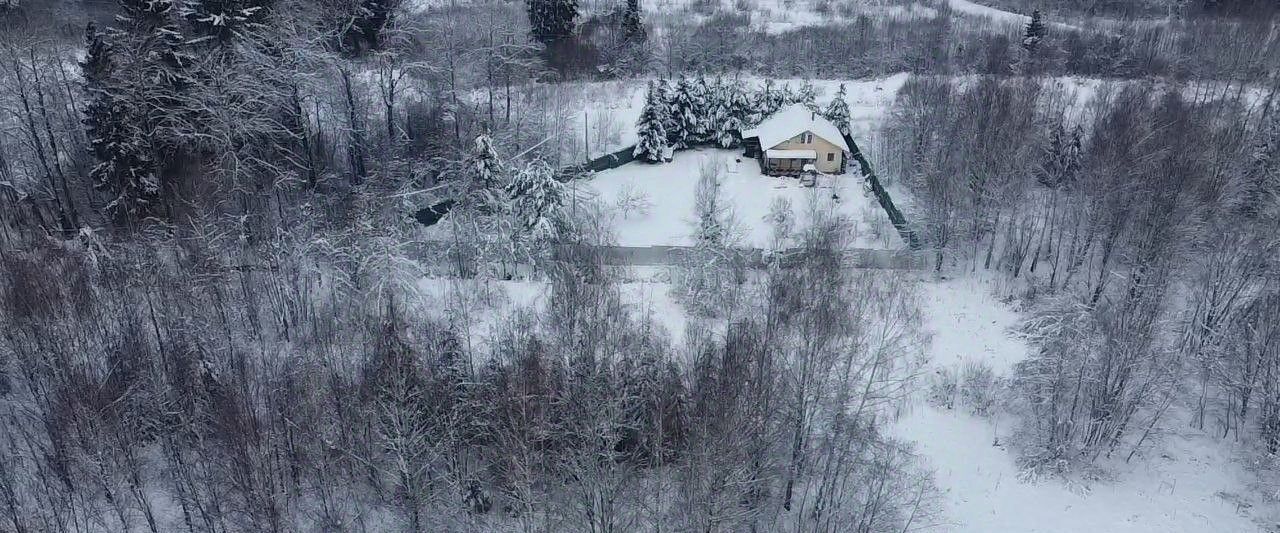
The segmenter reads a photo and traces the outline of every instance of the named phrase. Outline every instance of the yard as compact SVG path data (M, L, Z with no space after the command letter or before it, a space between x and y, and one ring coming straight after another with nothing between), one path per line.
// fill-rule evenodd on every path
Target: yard
M619 168L598 173L589 180L574 184L584 196L592 197L613 210L614 227L619 244L625 246L692 245L695 192L703 163L713 163L720 168L720 183L725 198L731 206L738 245L765 249L771 246L773 229L766 219L775 197L790 201L798 226L803 226L812 208L829 209L848 218L853 230L849 245L862 248L901 249L905 246L874 198L864 192L862 179L855 173L820 177L816 187L803 187L796 178L763 176L756 160L743 157L738 150L701 149L678 152L671 163L661 164L632 163Z

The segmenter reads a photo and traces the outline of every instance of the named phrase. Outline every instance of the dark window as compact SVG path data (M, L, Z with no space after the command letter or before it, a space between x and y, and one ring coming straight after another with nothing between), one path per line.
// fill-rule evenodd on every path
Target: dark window
M827 161L830 162L834 161L834 153L827 153Z

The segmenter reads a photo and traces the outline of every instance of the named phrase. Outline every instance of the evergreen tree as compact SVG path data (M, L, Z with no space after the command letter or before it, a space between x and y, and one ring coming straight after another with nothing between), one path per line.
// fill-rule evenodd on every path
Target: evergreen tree
M846 97L846 87L842 82L836 94L823 112L823 116L837 126L842 134L847 135L851 135L850 122L850 111L847 104Z
M665 102L662 101L662 97L654 82L649 82L645 105L637 123L638 133L638 141L633 152L634 157L650 162L660 162L669 148L665 126L666 116Z
M1046 34L1046 28L1040 10L1036 9L1025 29L1022 43L1022 47L1029 52L1033 52L1038 46Z
M672 128L667 131L672 147L679 149L687 147L698 140L700 118L697 113L701 107L697 94L696 83L682 76L676 84L673 91L670 110L672 118Z
M641 17L639 0L627 0L625 8L622 14L622 25L623 35L627 42L634 44L642 43L647 40L647 33L643 25Z
M717 79L716 87L715 110L713 115L712 130L713 140L720 146L724 148L730 148L738 145L741 140L741 131L746 128L747 109L743 105L746 100L744 92L739 84L732 83L726 84L721 80Z
M687 130L691 135L691 143L702 143L711 141L711 134L714 109L713 101L714 97L712 88L704 76L700 75L689 84L689 98L692 121L687 124Z
M505 183L505 168L494 149L492 138L485 133L476 137L471 154L466 161L464 178L467 198L476 205L480 205L492 208L498 205L497 191L503 190Z
M799 103L804 105L812 111L817 112L819 111L816 100L817 96L817 90L810 80L804 80L801 85L798 91L792 94L792 99L787 103Z
M202 121L196 119L199 107L189 105L189 92L196 82L191 73L195 60L186 50L188 43L176 24L177 9L173 0L119 0L121 13L116 19L120 26L103 35L90 26L86 40L88 52L81 66L85 90L88 96L84 122L97 165L89 172L97 187L113 196L106 206L107 213L118 220L161 215L164 199L164 183L161 161L181 160L187 147L200 133L194 130Z
M85 90L88 97L83 119L90 145L89 149L98 162L89 172L95 187L113 196L106 206L107 214L118 221L153 215L158 204L160 190L155 161L151 156L140 126L136 121L139 111L122 93L120 83L116 80L117 68L113 58L113 51L106 38L92 23L86 29L87 53L80 65Z
M561 236L569 227L569 220L565 210L567 195L563 184L555 179L555 172L545 161L536 161L527 165L516 173L507 190L512 203L513 213L519 226L524 233L535 240L553 240Z
M187 0L182 9L182 14L195 33L203 37L211 37L226 41L245 31L262 27L267 17L269 0Z
M534 40L544 45L550 50L568 39L574 32L578 10L577 0L526 0L526 5L531 28L531 33Z
M772 79L766 79L756 98L756 108L753 122L758 123L779 110L784 104L785 93L780 89L775 87Z
M401 0L364 0L361 11L361 17L356 21L356 25L360 30L365 41L371 49L380 50L384 47L385 30L392 25L396 11L401 4Z
M733 83L730 89L729 99L730 103L731 113L734 119L741 125L741 129L746 129L751 127L759 122L758 113L758 102L753 99L753 95L744 88L742 83Z
M657 91L656 102L660 104L662 122L664 130L667 132L668 146L672 146L671 138L672 132L677 129L676 117L674 113L675 97L674 89L668 81L661 78L657 80L655 88Z

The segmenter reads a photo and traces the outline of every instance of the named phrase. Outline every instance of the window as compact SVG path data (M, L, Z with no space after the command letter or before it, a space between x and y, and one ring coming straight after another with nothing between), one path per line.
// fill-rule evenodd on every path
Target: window
M834 153L830 152L826 154L827 156L826 160L829 162L833 162L834 160Z
M809 144L813 143L812 134L807 132L803 134L802 135L802 142L805 144Z

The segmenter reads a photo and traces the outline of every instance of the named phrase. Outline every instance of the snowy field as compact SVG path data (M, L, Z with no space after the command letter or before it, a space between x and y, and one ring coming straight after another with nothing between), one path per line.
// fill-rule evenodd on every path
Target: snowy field
M1106 465L1114 470L1114 480L1095 482L1088 487L1072 490L1056 479L1032 484L1019 481L1012 453L1003 446L993 446L997 436L1005 443L1011 421L982 419L957 410L943 410L920 402L913 412L899 421L894 429L896 436L913 441L934 472L944 496L949 531L964 533L1012 532L1029 533L1166 533L1249 532L1259 530L1225 495L1243 492L1241 467L1230 459L1229 443L1189 430L1165 436L1153 453ZM1027 353L1027 345L1009 334L1021 317L991 296L988 285L968 277L955 280L923 282L921 300L927 329L932 333L931 353L933 365L950 367L968 361L984 361L999 374L1007 374Z
M725 199L731 204L741 245L768 249L772 243L772 227L764 220L775 198L783 198L791 202L793 213L801 226L805 223L811 205L821 209L831 209L849 219L853 225L852 246L864 248L901 249L903 244L874 198L864 193L861 179L855 173L823 177L816 188L802 187L797 179L762 175L755 159L744 158L738 150L701 149L677 152L673 162L664 164L631 163L617 169L601 172L581 184L587 188L583 194L593 197L605 206L615 206L614 227L620 246L692 245L695 190L703 164L715 164L721 169L720 180ZM647 208L626 210L620 207L629 203L647 204Z

